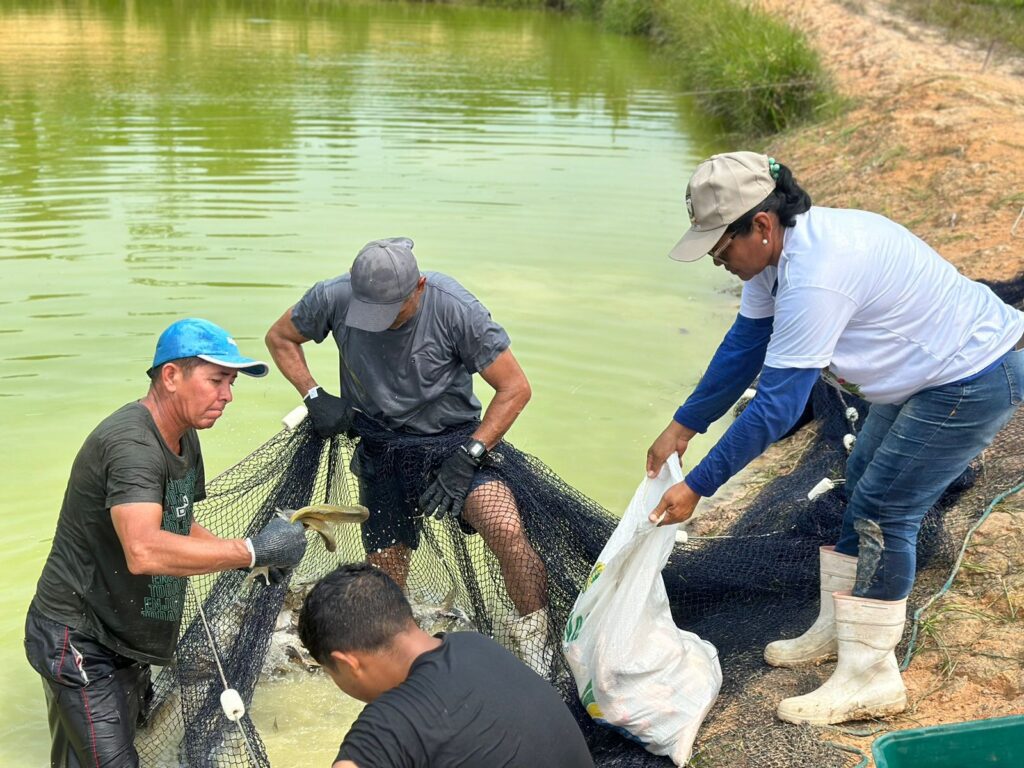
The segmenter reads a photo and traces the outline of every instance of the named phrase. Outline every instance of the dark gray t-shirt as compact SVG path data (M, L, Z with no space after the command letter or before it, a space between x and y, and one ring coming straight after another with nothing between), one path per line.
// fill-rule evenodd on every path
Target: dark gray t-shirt
M301 335L318 343L331 333L339 349L341 393L352 401L356 408L390 428L421 434L434 434L479 417L482 407L472 390L472 375L488 367L511 343L504 329L493 320L485 306L451 277L435 272L425 272L427 281L417 314L400 328L373 333L347 327L345 319L351 294L349 274L315 284L294 307L291 318Z
M134 575L128 570L124 550L114 528L110 510L115 505L134 503L159 503L164 509L161 529L188 536L193 520L193 504L205 498L205 475L198 437L194 429L182 436L180 457L168 449L149 411L137 401L124 406L100 423L88 436L74 461L50 552L38 583L34 604L43 615L89 635L124 656L148 663L165 664L174 652L184 601L185 579L180 577Z
M406 680L366 706L344 739L336 760L350 760L362 768L593 768L593 762L577 722L555 689L494 641L473 632L443 634L441 647L417 657Z

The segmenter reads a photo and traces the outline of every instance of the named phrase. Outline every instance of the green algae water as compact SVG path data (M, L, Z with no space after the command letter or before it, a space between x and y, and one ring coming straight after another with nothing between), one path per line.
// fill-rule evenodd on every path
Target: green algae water
M121 404L142 395L157 334L182 316L205 316L233 331L244 353L265 358L263 332L314 281L343 272L365 241L395 234L412 237L422 268L451 273L479 296L508 331L535 395L508 438L614 512L626 504L641 477L646 449L690 389L737 308L729 277L707 263L676 265L664 255L686 227L681 196L690 171L714 146L673 91L673 74L639 41L607 35L587 23L551 14L426 5L275 2L0 2L0 406L5 568L0 593L0 766L46 766L48 742L42 689L22 654L23 617L49 544L73 456L92 427ZM322 678L270 682L258 691L252 711L276 767L328 765L357 708ZM275 372L263 380L240 379L225 417L201 436L209 477L229 467L274 433L299 397ZM326 344L307 350L314 373L336 391L336 356Z

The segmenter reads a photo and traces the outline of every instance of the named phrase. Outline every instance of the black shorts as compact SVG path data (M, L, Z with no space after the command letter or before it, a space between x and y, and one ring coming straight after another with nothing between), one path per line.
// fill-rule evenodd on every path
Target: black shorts
M361 527L362 544L368 553L400 545L413 549L418 548L423 517L418 508L418 499L426 485L426 478L404 476L401 472L383 469L378 455L367 441L360 441L354 452L350 468L357 478L359 486L359 502L369 510L370 516ZM477 472L470 487L470 493L480 486L500 479L491 471L485 468ZM458 519L462 531L468 535L477 533L460 515Z
M26 620L25 647L28 661L43 679L51 737L51 768L138 768L139 760L134 744L137 721L145 698L150 690L150 666L125 657L102 645L88 635L49 619L30 606Z

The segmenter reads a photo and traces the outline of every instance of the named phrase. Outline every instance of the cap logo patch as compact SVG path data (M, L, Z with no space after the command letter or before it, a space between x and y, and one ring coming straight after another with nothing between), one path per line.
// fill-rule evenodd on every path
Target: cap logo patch
M687 211L691 224L695 224L696 222L693 205L692 198L688 193L685 197L685 203Z

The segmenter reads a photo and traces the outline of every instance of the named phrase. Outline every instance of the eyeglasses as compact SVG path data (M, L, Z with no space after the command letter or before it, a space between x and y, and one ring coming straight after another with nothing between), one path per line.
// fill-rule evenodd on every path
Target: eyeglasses
M722 258L722 255L732 242L736 234L730 234L722 244L706 253L717 263L722 264L726 263L726 260Z

